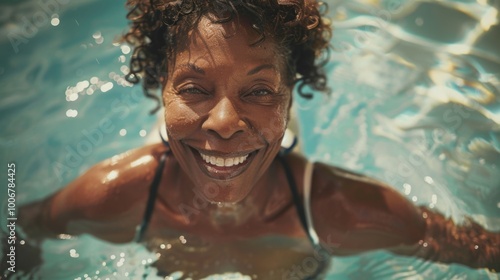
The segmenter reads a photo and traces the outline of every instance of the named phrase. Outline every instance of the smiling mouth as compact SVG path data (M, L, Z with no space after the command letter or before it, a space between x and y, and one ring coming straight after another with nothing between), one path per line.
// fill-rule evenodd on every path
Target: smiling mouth
M221 157L210 156L200 152L200 154L202 158L206 163L217 166L218 167L227 167L236 166L243 163L247 160L249 154L243 155L245 156L233 157L225 157L227 158Z
M191 147L198 164L203 172L210 177L219 180L226 180L231 179L239 175L245 171L249 165L257 151L257 150L252 152L235 156L230 156L210 155L201 151Z

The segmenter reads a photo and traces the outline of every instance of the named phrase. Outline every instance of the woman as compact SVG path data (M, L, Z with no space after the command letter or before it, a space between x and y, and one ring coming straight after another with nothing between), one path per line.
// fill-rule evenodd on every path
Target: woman
M292 89L296 84L301 95L305 85L320 91L326 91L324 74L318 59L328 45L331 29L321 19L318 3L311 1L200 1L149 1L129 0L132 28L124 38L135 47L128 79L136 84L142 80L146 93L161 87L168 142L148 146L119 155L98 164L57 193L41 202L23 207L20 220L29 236L40 238L64 233L73 234L88 233L111 242L142 241L161 255L155 265L163 276L178 270L195 279L227 272L238 272L264 279L318 279L329 265L329 255L343 255L383 248L402 254L414 255L446 263L455 262L474 267L500 268L500 234L486 231L473 222L461 227L426 208L417 208L395 191L372 179L319 163L314 164L293 153L287 154L280 146L289 118Z

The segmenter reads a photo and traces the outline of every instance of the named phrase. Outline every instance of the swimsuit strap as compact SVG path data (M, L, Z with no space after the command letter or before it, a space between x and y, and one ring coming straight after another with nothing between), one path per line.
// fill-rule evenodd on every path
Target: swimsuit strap
M285 131L283 138L281 143L280 156L285 156L292 152L298 142L298 138L295 135L291 130L287 128Z
M169 152L169 150L161 155L159 164L158 164L154 178L150 186L148 198L144 215L143 219L141 224L137 226L136 230L135 241L140 243L148 226L153 212L156 198L157 192L161 178L162 172L164 168L166 157Z
M300 221L312 245L315 252L322 256L323 261L319 261L319 266L313 274L305 278L304 280L313 280L318 279L327 268L329 262L325 261L331 257L329 255L321 245L319 239L312 222L312 216L310 204L311 200L311 195L312 179L314 163L309 161L306 163L304 177L304 199L302 204L296 183L295 182L292 171L290 167L283 156L278 156L284 168L285 172Z
M310 203L311 199L310 200L311 184L314 163L308 161L306 164L304 176L304 203L302 204L296 183L295 182L292 171L290 167L283 156L277 156L283 166L292 195L293 200L297 210L301 224L306 232L309 239L314 246L320 246L319 239L313 225ZM154 208L156 197L165 163L166 155L170 152L168 151L161 155L159 163L156 170L154 178L150 186L146 208L142 222L136 229L136 235L135 239L137 242L141 241L144 234L149 224Z
M306 213L307 226L306 230L312 241L315 246L320 246L319 238L314 228L312 217L311 206L311 200L312 178L314 166L314 163L308 160L305 167L303 184L304 188L304 204Z
M319 240L312 226L310 218L310 209L305 209L304 205L309 208L310 204L308 202L303 204L300 197L296 183L294 179L292 171L290 167L283 156L277 156L283 166L292 195L293 200L297 210L300 222L313 246L319 245ZM306 173L303 180L306 180ZM308 183L309 187L312 184ZM308 167L306 166L306 172Z
M159 131L159 135L162 142L166 147L170 147L170 145L168 141L168 136L166 131L166 127L165 123L163 123L160 128Z
M326 260L331 258L330 255L321 244L313 223L312 217L311 204L311 199L312 179L314 168L314 162L308 160L305 167L304 176L304 202L306 214L307 226L306 231L313 245L315 251L320 255ZM306 280L312 280L317 279L321 273L327 270L329 262L325 261L321 261L320 265L313 276L307 278Z

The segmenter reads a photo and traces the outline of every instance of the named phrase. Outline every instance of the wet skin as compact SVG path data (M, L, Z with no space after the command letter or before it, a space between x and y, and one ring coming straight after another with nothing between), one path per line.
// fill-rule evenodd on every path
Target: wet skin
M203 215L178 206L181 199L166 203L165 215L172 211L181 211L188 225L170 224L167 231L157 230L156 237L151 238L154 249L167 255L158 262L161 267L178 267L186 271L198 271L197 278L226 270L258 275L266 279L274 273L281 275L294 264L311 255L311 247L304 239L298 223L282 223L294 216L290 198L274 202L274 209L266 209L276 188L270 186L286 186L282 176L276 176L278 167L271 166L279 150L286 125L291 98L291 89L285 85L283 74L283 61L276 55L274 43L268 40L252 45L260 36L246 25L239 25L234 22L222 25L214 23L203 17L198 28L191 33L186 46L179 51L170 65L171 72L166 81L163 92L167 130L170 146L181 171L177 179L179 196L189 198L183 201L189 206L193 204L193 193L210 203L199 203ZM274 246L260 238L266 230L269 236L294 233L303 239L280 238L282 245ZM285 211L287 217L267 223L266 219L277 211ZM168 251L160 250L167 236L178 243ZM177 240L182 231L187 239L197 250L187 250L190 244L180 245ZM158 218L158 224L169 222ZM234 158L238 164L230 163ZM221 166L223 160L228 166ZM286 189L280 191L288 194Z
M234 21L227 24L214 24L205 16L201 21L198 28L191 32L186 47L176 54L175 61L171 61L171 71L163 90L163 98L165 106L165 117L170 145L175 156L182 168L184 177L179 179L189 193L194 188L205 194L205 198L211 202L230 203L241 202L245 199L250 199L249 194L254 187L263 188L270 183L268 168L279 150L286 125L291 96L291 88L285 85L283 62L280 56L276 55L274 43L269 39L255 45L250 45L259 39L259 35L246 25L239 25ZM244 162L227 167L205 162L201 155L223 159L246 157Z
M211 24L207 18L202 18L199 27L191 32L188 40L169 64L171 71L164 81L163 96L167 129L171 150L163 170L154 212L146 237L149 248L164 254L157 264L167 271L198 269L198 276L227 271L240 271L259 275L268 280L270 271L284 273L295 265L301 265L305 258L315 256L297 216L283 168L276 158L285 129L291 101L291 89L285 82L283 63L271 38L254 45L258 37L246 23ZM23 220L39 222L38 230L49 232L64 232L72 234L90 233L100 238L114 242L128 242L132 240L137 225L141 222L150 185L160 158L168 149L160 144L127 152L100 163L44 202L25 207ZM317 232L324 245L335 249L335 254L344 254L379 248L384 248L416 243L424 236L425 223L418 209L393 190L373 180L322 164L315 164L312 182L312 213ZM301 195L303 191L303 176L306 160L298 155L290 155L285 158L291 167ZM186 244L179 244L179 235L185 236ZM174 246L167 252L160 244ZM268 242L270 238L277 238L282 242ZM203 262L207 267L196 267ZM228 166L221 166L220 159Z

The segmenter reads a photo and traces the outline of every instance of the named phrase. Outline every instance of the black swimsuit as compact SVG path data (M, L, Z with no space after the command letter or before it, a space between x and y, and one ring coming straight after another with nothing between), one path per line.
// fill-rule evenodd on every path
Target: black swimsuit
M322 248L317 239L311 235L308 224L305 209L300 197L294 177L290 167L281 153L277 156L284 169L291 192L294 203L296 209L301 223L315 251L323 255L324 258L329 258L324 248ZM171 151L169 151L161 155L159 164L157 167L153 181L150 187L146 208L142 222L137 228L136 235L136 242L141 242L147 229L149 223L154 209L155 201L162 173L167 155ZM328 262L320 261L320 265L314 275L305 278L305 280L312 280L319 276L325 269Z

